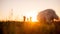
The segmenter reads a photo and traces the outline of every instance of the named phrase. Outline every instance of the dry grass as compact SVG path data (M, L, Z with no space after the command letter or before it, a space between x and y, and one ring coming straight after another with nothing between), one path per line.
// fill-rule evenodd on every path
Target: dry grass
M55 22L51 24L50 25L46 24L39 23L37 22L33 24L29 22L24 22L12 21L9 21L5 22L0 22L1 26L0 24L0 30L3 29L3 34L56 34L60 33L60 24L59 26L60 22L59 20L59 22Z

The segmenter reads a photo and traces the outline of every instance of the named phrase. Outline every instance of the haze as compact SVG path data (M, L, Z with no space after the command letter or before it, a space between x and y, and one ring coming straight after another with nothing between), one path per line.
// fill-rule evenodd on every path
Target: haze
M60 0L0 0L0 20L5 20L9 18L11 15L11 19L16 20L14 19L21 20L23 19L23 16L30 17L31 15L33 19L35 17L36 19L36 16L38 13L39 12L46 9L51 9L55 10L58 16L60 17L60 13L59 15L60 11ZM10 14L13 13L13 15Z

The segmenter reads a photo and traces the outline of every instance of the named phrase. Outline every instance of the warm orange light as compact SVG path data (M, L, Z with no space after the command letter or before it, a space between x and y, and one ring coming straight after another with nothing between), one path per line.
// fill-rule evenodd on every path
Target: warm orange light
M38 13L32 12L28 12L30 13L26 13L26 17L28 18L32 17L32 22L38 21L37 20L36 18L37 14Z

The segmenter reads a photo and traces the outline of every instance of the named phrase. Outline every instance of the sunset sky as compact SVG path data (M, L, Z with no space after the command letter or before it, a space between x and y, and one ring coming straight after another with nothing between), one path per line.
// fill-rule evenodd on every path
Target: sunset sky
M4 20L9 19L10 16L11 18L11 19L16 20L14 19L18 20L22 20L23 18L23 16L29 17L32 16L32 19L36 19L36 17L37 13L43 10L51 8L49 9L51 9L55 10L58 16L60 17L60 0L0 0L0 20ZM10 14L13 13L13 15ZM13 10L12 11L12 9L13 9ZM13 17L11 17L11 16L12 16Z

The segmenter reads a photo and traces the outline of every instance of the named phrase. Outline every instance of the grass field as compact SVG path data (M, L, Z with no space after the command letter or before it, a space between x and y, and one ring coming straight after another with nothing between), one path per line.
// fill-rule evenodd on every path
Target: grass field
M60 21L55 22L49 25L50 24L44 24L37 22L25 22L13 21L1 21L0 24L0 32L1 32L0 34L2 34L2 33L5 34L60 34Z

